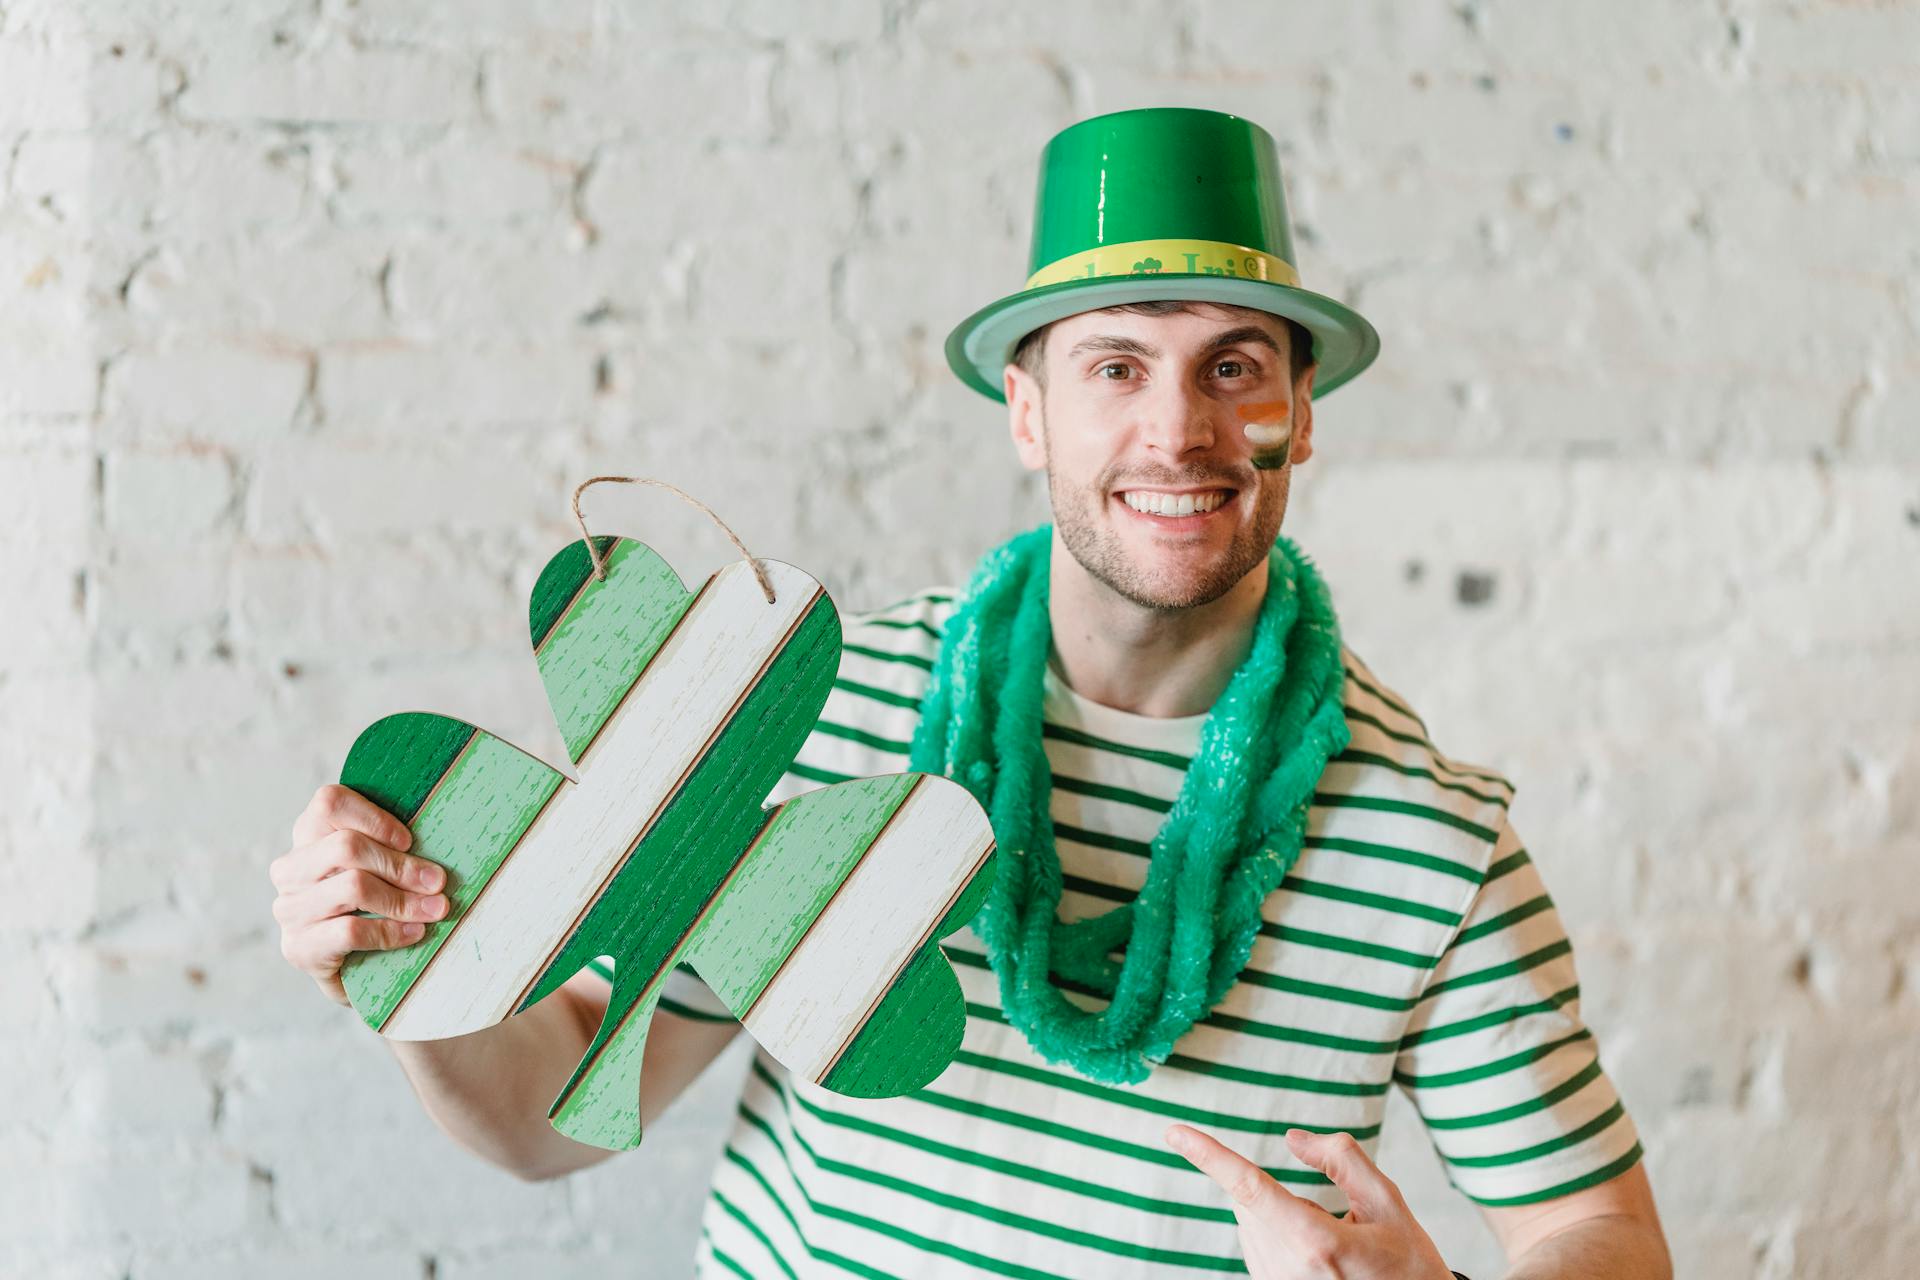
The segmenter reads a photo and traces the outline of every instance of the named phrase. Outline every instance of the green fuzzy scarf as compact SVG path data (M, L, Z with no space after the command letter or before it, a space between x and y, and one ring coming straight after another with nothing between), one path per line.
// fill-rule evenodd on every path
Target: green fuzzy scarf
M1042 1057L1106 1083L1138 1083L1238 980L1259 931L1261 905L1298 857L1313 791L1329 758L1344 750L1350 739L1342 705L1344 678L1338 627L1325 584L1301 551L1283 535L1268 558L1269 580L1249 651L1209 713L1176 800L1152 842L1148 873L1136 900L1070 924L1057 919L1063 880L1051 823L1051 772L1042 741L1043 678L1051 647L1048 589L1052 525L1043 523L985 554L947 625L911 747L909 769L948 776L964 784L987 811L997 840L996 877L972 926L987 946L1006 1016ZM1093 1013L1066 999L1049 974L1100 994L1107 1006Z

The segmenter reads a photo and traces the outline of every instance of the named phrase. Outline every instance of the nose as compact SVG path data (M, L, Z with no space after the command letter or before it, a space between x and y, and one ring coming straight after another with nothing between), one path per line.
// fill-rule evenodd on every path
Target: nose
M1145 416L1141 428L1143 442L1176 459L1189 452L1210 449L1216 441L1217 418L1225 408L1214 398L1195 386L1170 381L1144 406Z

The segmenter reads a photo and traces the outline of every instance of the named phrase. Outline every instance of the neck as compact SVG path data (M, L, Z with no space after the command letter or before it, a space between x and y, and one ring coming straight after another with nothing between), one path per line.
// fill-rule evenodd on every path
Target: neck
M1056 528L1050 550L1049 615L1052 633L1051 661L1067 685L1083 697L1115 709L1153 717L1180 717L1209 711L1252 646L1253 630L1267 589L1268 570L1264 560L1217 600L1185 609L1157 610L1138 605L1087 573L1066 548Z

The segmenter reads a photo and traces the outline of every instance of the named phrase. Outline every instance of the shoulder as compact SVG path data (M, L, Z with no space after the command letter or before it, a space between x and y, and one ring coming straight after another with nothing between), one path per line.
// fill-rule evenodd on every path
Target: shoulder
M889 654L910 655L930 661L936 652L947 621L955 611L962 588L949 584L933 584L894 599L876 607L842 614L843 639L857 652L877 648Z
M841 615L842 641L839 668L823 719L830 734L838 726L855 725L882 734L889 744L910 735L935 664L945 626L957 606L958 588L936 583L876 607Z
M1343 644L1344 689L1343 704L1350 740L1346 749L1330 761L1321 786L1378 811L1395 811L1424 823L1431 842L1426 846L1458 864L1477 879L1486 872L1506 827L1516 787L1501 769L1443 751L1411 700L1388 683L1351 649Z

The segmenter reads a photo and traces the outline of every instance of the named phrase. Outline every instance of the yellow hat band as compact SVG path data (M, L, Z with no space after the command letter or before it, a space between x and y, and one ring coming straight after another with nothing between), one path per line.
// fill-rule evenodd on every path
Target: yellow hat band
M1188 274L1248 278L1294 286L1300 284L1296 269L1287 261L1252 247L1220 241L1185 239L1151 239L1098 246L1051 262L1030 274L1023 288L1028 290L1073 280L1123 275Z

